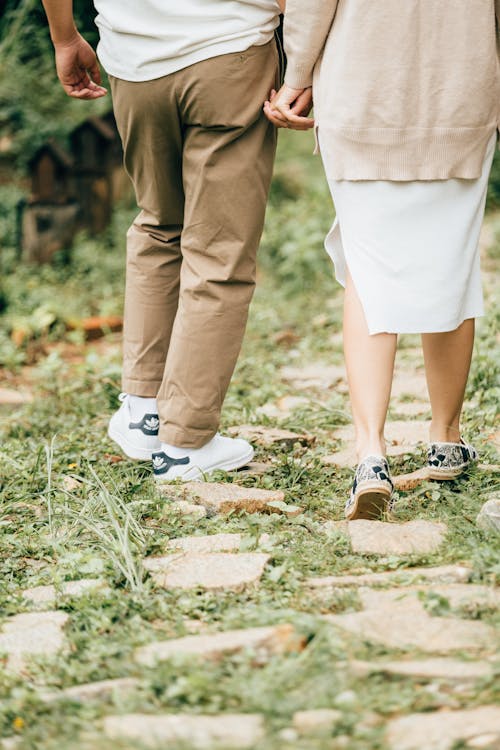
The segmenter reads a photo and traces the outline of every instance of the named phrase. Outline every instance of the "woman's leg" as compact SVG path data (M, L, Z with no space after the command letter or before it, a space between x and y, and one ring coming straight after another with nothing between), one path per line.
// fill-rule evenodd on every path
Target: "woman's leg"
M356 434L356 445L359 462L369 455L385 455L384 427L391 393L397 338L395 334L377 334L370 337L363 308L350 275L347 276L344 306L344 349L352 411Z
M432 420L430 434L430 442L460 442L460 418L471 361L474 341L475 321L470 319L465 321L454 331L443 333L423 334L422 339L427 381L432 410Z

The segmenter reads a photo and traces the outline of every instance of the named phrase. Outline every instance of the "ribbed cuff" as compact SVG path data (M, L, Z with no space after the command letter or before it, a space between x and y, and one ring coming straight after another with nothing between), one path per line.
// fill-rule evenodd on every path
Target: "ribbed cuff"
M288 64L285 76L285 84L295 89L304 89L312 86L313 80L313 69L306 68L303 66L294 66L292 67Z

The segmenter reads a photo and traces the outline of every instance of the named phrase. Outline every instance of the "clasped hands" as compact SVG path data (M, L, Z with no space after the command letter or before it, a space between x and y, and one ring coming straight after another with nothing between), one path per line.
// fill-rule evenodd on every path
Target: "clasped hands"
M298 130L308 130L314 127L314 119L308 116L311 110L313 102L312 97L312 88L296 89L284 84L278 92L272 90L270 94L270 99L264 103L264 112L267 118L278 128L286 128Z

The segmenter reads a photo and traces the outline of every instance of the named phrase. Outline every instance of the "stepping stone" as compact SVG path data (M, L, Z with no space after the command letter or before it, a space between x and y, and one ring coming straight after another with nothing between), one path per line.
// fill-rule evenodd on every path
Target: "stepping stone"
M495 532L500 535L500 499L491 499L482 506L481 510L476 519L477 526L482 530L488 532Z
M320 389L328 389L341 381L346 381L346 372L344 366L328 365L321 363L312 363L303 367L296 367L286 366L281 369L281 375L282 379L288 382L297 390Z
M262 512L267 513L280 512L280 507L269 503L284 503L285 495L283 491L267 490L244 487L231 483L190 482L181 487L166 485L160 486L160 492L173 498L178 498L180 492L188 500L195 504L200 504L213 514L228 514L234 511L244 511L248 513ZM281 512L287 512L284 506Z
M193 516L195 520L200 520L208 515L205 506L199 505L185 501L180 500L172 503L171 507L182 515Z
M229 429L228 432L233 437L240 437L245 439L252 443L265 447L273 447L280 446L284 449L290 449L297 443L303 446L311 446L315 441L315 436L310 434L303 433L299 434L286 430L263 426L255 425L240 425Z
M50 656L58 652L64 645L63 629L69 618L66 613L57 610L41 613L23 613L11 617L4 623L0 633L0 653L7 653L7 669L18 673L24 669L26 657L43 655Z
M430 412L430 407L429 403L418 401L397 401L390 406L391 411L409 417L413 417L428 416Z
M288 517L295 517L303 513L303 509L301 507L286 503L278 501L272 501L268 503L267 507L270 513L275 513L287 516Z
M245 476L261 476L271 472L274 468L273 464L269 463L261 462L250 462L247 466L240 469L236 472L238 476L244 475Z
M64 489L68 492L72 492L80 488L81 488L82 484L79 480L71 476L64 476L62 480L62 485Z
M355 575L344 575L312 578L307 580L307 584L310 588L368 586L386 585L401 582L407 584L419 579L424 579L428 581L466 583L472 578L472 570L466 566L449 565L430 568L403 568L399 570Z
M139 679L133 678L118 678L83 684L74 686L60 690L40 693L40 698L47 703L51 703L60 700L68 699L77 702L86 702L94 700L105 700L111 697L125 694L136 690L140 683Z
M328 620L349 633L365 641L403 650L411 650L418 649L426 653L450 653L467 649L474 651L493 649L497 642L496 632L493 628L479 621L472 621L450 617L431 616L426 610L419 596L420 592L425 590L449 598L451 606L477 599L478 592L483 595L483 589L489 592L488 588L455 584L454 592L450 592L451 586L430 588L414 587L406 590L396 589L386 591L363 589L357 591L363 606L362 612L323 616ZM472 589L471 595L467 595L464 589ZM483 600L487 599L490 594L485 594Z
M33 402L33 398L32 394L26 391L17 390L1 387L0 388L0 405L13 405L15 406Z
M150 644L136 650L134 656L136 662L146 666L151 667L159 662L176 658L180 655L195 656L216 660L226 654L230 654L249 649L267 657L276 654L283 654L302 651L305 646L305 639L296 632L292 625L284 624L275 626L226 631L213 634L195 635Z
M294 729L300 734L307 734L319 731L331 731L343 718L342 712L332 709L314 709L296 712L293 716L292 724Z
M333 453L322 456L321 460L324 465L329 465L336 466L340 468L355 468L357 464L357 460L356 451L353 444L351 447L343 448ZM408 445L404 444L393 445L387 444L387 455L390 457L397 457L406 455L414 451L414 446L410 448Z
M185 554L204 554L212 552L230 552L239 550L242 538L240 534L216 534L212 535L183 537L170 540L167 545L167 550L179 551Z
M311 403L310 399L304 397L288 395L280 398L275 402L270 402L256 409L256 413L267 417L271 419L275 418L280 419L291 416L295 410L309 406Z
M152 558L146 558L143 562L145 568L149 571L157 585L167 589L183 589L200 588L210 590L242 590L248 585L258 583L270 556L264 553L228 553L221 552L200 555L196 554L181 557L175 556Z
M53 585L45 585L27 589L22 592L22 597L34 604L40 604L53 605L57 599L59 595L67 597L77 597L98 589L102 589L107 585L104 581L97 579L81 579L83 580L70 581L62 583L59 588Z
M264 736L264 719L258 714L228 714L211 716L207 715L175 714L152 715L142 714L126 714L105 717L103 723L105 736L113 740L126 740L139 742L146 747L158 748L160 746L165 747L165 743L175 743L181 746L185 745L194 750L209 750L213 748L231 748L231 750L244 750L253 748Z
M500 708L495 706L487 706L457 711L436 711L429 713L418 713L390 720L387 725L387 740L391 750L450 750L459 743L490 734L496 735L500 742Z
M434 552L440 547L447 531L447 527L445 523L420 520L415 520L400 524L360 519L348 522L347 529L353 552L361 554L394 555L427 554Z
M436 680L436 679L453 682L474 682L479 679L493 676L494 672L492 664L485 662L461 661L448 658L438 658L418 661L395 661L379 662L353 661L349 663L350 671L358 677L363 677L378 673L412 677L417 679Z
M406 452L411 451L418 443L427 443L429 439L429 422L417 420L397 420L387 422L385 430L385 435L388 448L401 447L406 447ZM334 437L354 444L355 438L354 426L351 424L334 429Z
M429 468L426 466L413 472L406 474L393 476L394 485L396 490L406 492L414 489L419 486L424 482L429 480Z
M410 398L412 400L423 401L428 405L429 400L427 386L424 371L415 371L415 369L408 369L396 366L391 395L392 400L400 400Z

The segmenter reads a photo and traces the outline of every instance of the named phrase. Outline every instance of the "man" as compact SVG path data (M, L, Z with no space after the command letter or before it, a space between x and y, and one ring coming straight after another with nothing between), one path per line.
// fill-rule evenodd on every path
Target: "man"
M254 451L247 441L223 437L217 433L222 405L239 353L255 283L256 254L261 235L275 149L275 130L262 113L262 103L278 85L278 55L274 38L280 11L278 0L150 0L95 0L100 38L98 55L110 78L116 120L123 144L125 166L133 182L140 211L128 233L124 336L123 394L121 407L111 418L108 434L131 459L151 459L157 481L192 480L217 469L233 470L250 462ZM58 76L67 94L78 99L94 99L105 95L94 50L79 35L74 24L71 0L43 0L55 49Z

